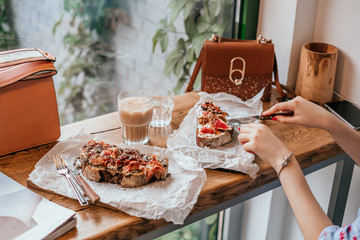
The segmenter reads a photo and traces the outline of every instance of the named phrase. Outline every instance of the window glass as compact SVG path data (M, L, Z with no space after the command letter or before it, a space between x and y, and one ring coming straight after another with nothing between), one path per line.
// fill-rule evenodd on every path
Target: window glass
M59 73L53 77L57 93L58 105L62 125L110 112L115 111L117 107L116 97L121 91L134 88L147 89L160 85L175 89L177 94L183 93L184 85L189 78L204 39L211 37L211 32L226 36L231 36L232 20L232 0L211 1L195 0L162 0L152 1L138 0L134 1L126 0L100 0L96 1L84 0L41 0L37 1L19 0L15 1L4 0L0 2L1 19L0 26L0 50L19 48L36 47L49 52L57 58L55 65Z
M233 0L156 0L152 1L140 0L39 0L35 1L23 0L0 0L0 50L20 48L38 48L47 51L56 57L55 66L59 72L53 77L56 91L61 125L116 111L117 107L117 96L121 91L129 89L148 89L161 85L174 89L177 95L183 93L186 82L188 81L202 46L203 41L214 33L226 37L232 37L234 12ZM169 239L178 234L189 234L194 237L188 239L199 239L205 236L209 239L217 239L217 214L161 238Z

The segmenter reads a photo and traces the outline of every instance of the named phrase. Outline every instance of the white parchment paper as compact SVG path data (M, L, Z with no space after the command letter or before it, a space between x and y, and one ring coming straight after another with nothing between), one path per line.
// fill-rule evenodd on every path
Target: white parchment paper
M215 148L202 148L196 145L197 116L196 112L200 104L206 101L211 101L229 114L229 118L236 118L245 117L253 115L261 114L262 110L262 103L261 98L263 94L263 90L251 99L244 101L232 95L225 93L208 94L203 92L199 93L200 99L188 113L181 124L179 128L168 137L167 144L168 148L177 151L182 152L187 156L194 158L197 163L202 167L211 169L220 168L244 172L254 179L259 169L257 164L253 163L254 155L245 151L237 139L238 131L233 131L232 141L222 146Z
M123 148L136 148L145 153L158 153L169 158L169 175L165 181L156 181L138 188L123 188L118 185L109 183L100 183L87 180L88 183L100 197L100 201L119 209L131 215L151 219L158 219L163 218L176 224L182 224L196 202L202 187L206 180L206 172L195 164L192 164L196 161L190 156L187 156L181 152L167 149L141 145L131 146L110 142L105 139L97 139L116 145ZM71 165L74 159L79 155L81 147L94 137L85 133L84 134L61 141L52 148L36 165L34 170L30 175L28 179L41 188L50 190L62 195L75 199L75 196L64 176L59 175L56 171L53 158L54 154L61 153L65 160ZM178 164L178 162L186 162L189 164Z

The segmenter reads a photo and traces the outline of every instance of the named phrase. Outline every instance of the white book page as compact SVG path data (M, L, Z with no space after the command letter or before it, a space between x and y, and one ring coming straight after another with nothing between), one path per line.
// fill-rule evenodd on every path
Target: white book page
M31 191L0 172L0 239L44 239L70 219L74 218L75 212L69 209L65 208L46 199ZM72 224L75 226L73 220Z

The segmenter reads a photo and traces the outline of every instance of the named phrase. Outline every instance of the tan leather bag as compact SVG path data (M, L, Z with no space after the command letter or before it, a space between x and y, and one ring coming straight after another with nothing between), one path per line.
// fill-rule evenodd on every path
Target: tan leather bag
M282 90L288 88L280 84L278 78L277 65L274 50L274 45L271 41L259 36L258 40L243 40L223 38L213 34L212 39L204 41L203 46L189 83L185 92L191 92L200 68L202 69L201 82L201 90L210 93L225 92L237 96L243 100L250 99L265 88L262 100L269 100L271 86L274 84L282 99L288 95ZM274 74L274 81L272 81L272 74Z
M55 57L50 54L38 49L19 49L15 50L0 52L0 155L2 155L44 144L57 140L60 136L60 128L56 97L52 76L57 72L54 66Z

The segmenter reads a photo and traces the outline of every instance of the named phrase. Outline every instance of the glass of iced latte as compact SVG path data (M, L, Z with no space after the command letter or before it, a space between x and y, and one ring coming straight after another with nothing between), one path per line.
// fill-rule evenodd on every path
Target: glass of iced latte
M121 93L118 97L118 110L121 124L122 128L122 139L125 144L146 144L149 139L149 125L152 119L153 111L153 105L152 98L151 94L145 91L141 90L129 90Z

